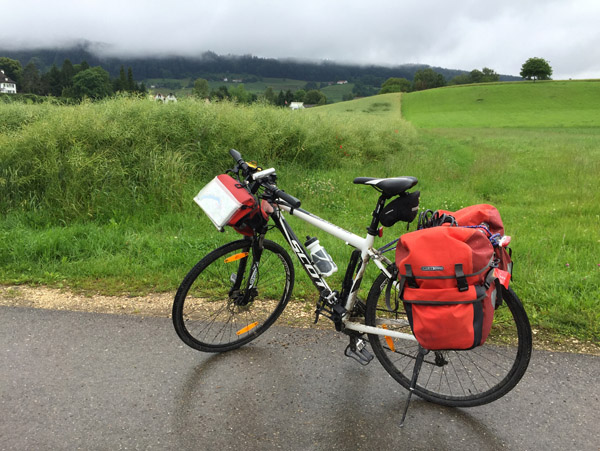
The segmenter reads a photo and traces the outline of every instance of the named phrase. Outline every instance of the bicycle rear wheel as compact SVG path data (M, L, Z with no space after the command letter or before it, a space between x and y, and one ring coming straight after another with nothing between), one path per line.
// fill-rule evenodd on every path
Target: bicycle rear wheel
M526 370L531 356L532 340L530 324L521 302L511 289L503 290L501 306L495 312L494 323L485 344L474 349L463 351L431 351L425 357L414 393L428 401L448 406L469 407L487 404L505 395L519 382ZM418 342L377 335L369 335L369 341L376 356L388 373L405 388L409 388L414 365L419 349ZM382 273L374 282L368 297L365 316L367 325L383 327L405 333L412 334L402 303L398 298L396 287L391 288L391 306L393 310L388 309L385 299L385 291L390 280ZM398 308L394 309L397 301Z
M239 240L227 244L208 254L187 274L176 293L172 313L173 324L178 335L186 344L195 349L207 352L220 352L235 349L255 339L273 324L285 308L292 292L294 280L294 269L290 257L280 245L268 240L264 240L264 247L255 271L253 271L254 254L251 240ZM253 282L249 290L248 283L249 279Z

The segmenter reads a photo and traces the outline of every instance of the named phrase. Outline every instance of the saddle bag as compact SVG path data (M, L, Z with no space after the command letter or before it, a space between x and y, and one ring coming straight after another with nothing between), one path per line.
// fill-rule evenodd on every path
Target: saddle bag
M494 248L486 234L477 228L450 227L431 227L402 235L396 249L396 261L401 287L401 296L413 334L422 347L431 350L466 350L482 345L488 336L492 325L498 286L495 282L494 267Z
M225 225L231 226L240 233L246 235L253 235L253 230L268 219L267 213L259 206L255 197L243 185L227 174L221 174L216 177L203 188L194 199L194 200L204 211L216 227L222 232Z
M411 223L417 215L419 207L419 203L420 191L415 191L410 193L404 193L384 206L379 214L379 219L381 224L386 227L390 227L400 221Z

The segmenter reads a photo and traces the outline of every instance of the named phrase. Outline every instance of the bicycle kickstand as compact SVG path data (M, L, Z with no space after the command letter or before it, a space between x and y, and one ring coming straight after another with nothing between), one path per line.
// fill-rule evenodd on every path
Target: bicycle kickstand
M419 351L415 363L412 377L408 395L405 406L402 418L399 426L403 427L409 406L410 400L417 382L417 381L421 368L425 355L429 352L428 350L419 346Z

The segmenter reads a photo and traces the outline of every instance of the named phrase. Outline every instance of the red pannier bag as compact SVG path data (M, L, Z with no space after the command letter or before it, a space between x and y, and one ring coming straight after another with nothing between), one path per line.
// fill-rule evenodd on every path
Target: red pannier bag
M453 216L459 226L483 226L489 229L492 234L499 234L503 236L505 232L499 211L494 206L487 204L479 204L466 207L454 212L442 210L439 210L439 215L444 214ZM498 268L505 271L512 273L512 261L509 253L505 247L497 246L495 250L496 257L498 261Z
M479 204L466 207L454 212L442 210L438 210L440 214L444 214L453 216L459 226L471 226L482 225L488 228L493 234L497 233L504 234L503 223L499 211L494 206L487 204Z
M222 231L225 225L232 226L235 230L244 235L252 235L257 227L268 219L267 213L259 206L255 197L245 187L232 177L227 174L221 174L216 177L203 188L193 200L200 206L218 229Z
M402 235L396 249L396 261L401 287L401 296L413 334L422 347L431 350L466 350L482 345L488 337L493 320L497 286L494 282L494 249L487 236L483 231L476 228L448 227L431 227Z

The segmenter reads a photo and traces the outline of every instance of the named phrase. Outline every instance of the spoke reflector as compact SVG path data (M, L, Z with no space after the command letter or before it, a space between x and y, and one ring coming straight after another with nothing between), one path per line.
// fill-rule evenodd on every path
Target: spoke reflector
M255 322L237 331L236 334L238 336L248 332L258 325L259 323L257 322Z
M228 263L233 262L239 260L248 256L249 252L242 252L229 257L224 260L225 263Z
M385 339L389 347L392 352L395 352L395 348L394 343L392 338L388 336L384 336ZM382 328L384 329L388 329L387 325L386 324L382 324Z

